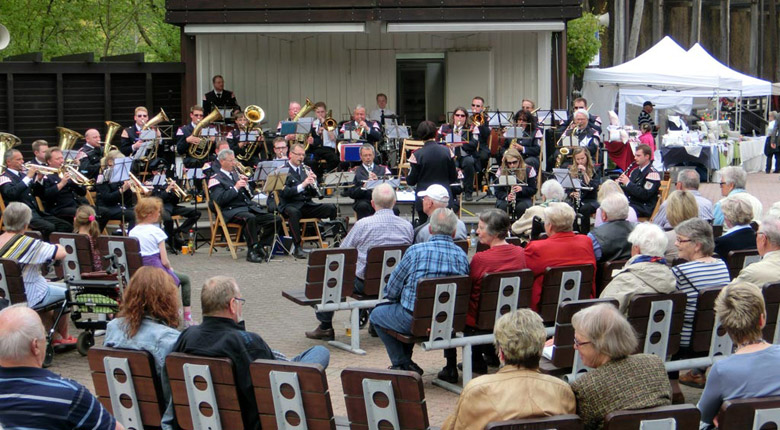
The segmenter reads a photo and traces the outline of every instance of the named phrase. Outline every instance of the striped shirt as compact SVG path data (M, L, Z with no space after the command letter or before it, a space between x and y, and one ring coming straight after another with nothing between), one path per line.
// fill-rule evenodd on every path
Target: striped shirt
M45 264L54 259L57 250L56 246L24 235L21 235L16 238L12 237L10 241L15 241L0 258L10 259L15 261L19 264L22 274L28 306L33 307L42 301L45 297L48 290L48 285L46 280L41 273L41 265Z
M395 215L391 209L380 209L373 215L357 221L340 245L342 248L355 247L358 252L358 257L356 269L356 277L364 280L365 274L367 252L374 247L392 245L404 245L411 244L413 239L413 229L411 223Z
M696 310L699 291L704 288L727 285L730 281L730 277L727 266L723 260L717 259L712 262L693 261L677 265L671 269L676 279L676 285L677 289L685 293L687 297L683 327L681 335L681 347L687 347L690 345L694 315Z
M6 430L19 429L31 430L42 429L91 429L98 430L115 428L116 421L87 389L75 381L64 378L45 369L29 367L12 367L8 368L0 368L0 426Z

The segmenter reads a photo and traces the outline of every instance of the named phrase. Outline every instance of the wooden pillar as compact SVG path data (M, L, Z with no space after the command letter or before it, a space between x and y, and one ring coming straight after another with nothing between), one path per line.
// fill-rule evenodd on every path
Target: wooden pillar
M690 45L700 42L701 36L701 24L702 4L702 0L692 0L691 22L691 28Z
M729 66L730 62L729 56L730 40L730 0L720 0L720 21L721 43L721 52L720 59L725 65Z
M652 32L653 38L653 42L656 43L662 39L664 35L664 0L653 0L653 27Z
M196 48L196 43L195 36L185 34L183 26L180 33L181 47L181 60L184 64L184 75L182 81L182 96L181 117L184 123L189 122L189 108L198 104L197 77Z
M759 72L758 58L763 46L762 39L759 35L763 33L760 32L761 11L759 9L759 4L758 0L751 0L750 11L750 25L749 70L750 75L754 76L758 76Z

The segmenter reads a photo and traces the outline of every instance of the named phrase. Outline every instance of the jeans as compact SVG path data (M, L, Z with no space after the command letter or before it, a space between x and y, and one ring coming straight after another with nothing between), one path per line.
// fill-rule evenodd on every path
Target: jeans
M316 317L318 321L326 323L332 323L334 313L332 310L327 312L315 312ZM364 281L356 277L354 282L354 286L353 291L356 293L362 294L364 290Z
M412 358L413 344L406 344L399 341L387 333L384 329L389 329L399 333L409 334L413 318L411 314L399 303L392 303L375 307L370 316L370 322L373 324L378 335L384 344L391 362L394 367L411 364Z
M320 364L326 370L329 364L330 354L329 350L326 347L319 345L310 348L288 361L311 364Z
M182 303L182 307L189 307L191 304L191 282L189 276L177 271L174 271L175 275L179 278L180 284Z

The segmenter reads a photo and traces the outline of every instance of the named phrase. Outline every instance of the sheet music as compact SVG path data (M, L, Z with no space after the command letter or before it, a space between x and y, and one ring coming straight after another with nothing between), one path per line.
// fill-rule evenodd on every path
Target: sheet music
M449 144L452 143L464 143L464 142L460 133L457 133L453 132L445 136L445 142Z
M488 126L495 128L505 126L511 123L510 119L513 114L506 112L494 111L496 112L488 112Z
M236 133L239 133L239 142L252 142L256 141L260 133L256 130L252 130L247 134L246 132L242 131L236 131Z
M114 160L114 165L111 171L111 177L110 182L113 183L119 182L123 182L129 179L130 168L132 165L133 159L129 157L122 157Z
M186 178L189 179L201 179L205 178L205 176L203 172L203 169L199 168L195 168L197 169L188 169L186 173Z
M311 130L314 118L309 117L305 117L299 119L297 124L295 134L308 134Z
M65 161L70 160L76 160L78 152L77 150L62 150L63 155Z
M565 168L554 168L553 171L556 180L560 183L563 188L575 189L579 189L583 186L579 178L573 178L570 174L569 170Z
M518 127L517 126L513 127L508 127L505 132L504 135L505 138L513 139L518 138L524 138L528 137L528 135L522 127Z
M393 187L393 189L397 189L400 185L400 179L396 178L394 179L384 179L370 180L365 183L364 189L369 190L373 189L380 185L380 184L387 183Z

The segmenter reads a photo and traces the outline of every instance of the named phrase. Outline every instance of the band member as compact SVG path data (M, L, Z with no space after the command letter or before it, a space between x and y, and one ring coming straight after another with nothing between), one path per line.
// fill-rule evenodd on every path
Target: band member
M496 198L496 208L507 211L513 219L519 219L532 204L532 199L537 190L537 173L533 166L526 165L520 153L516 149L510 148L503 155L501 166L497 173L497 177L495 185L499 183L501 177L505 175L515 177L518 185L506 186L494 186L494 194Z
M189 207L178 205L181 201L179 195L174 191L176 186L175 178L167 178L167 182L156 185L152 185L152 180L146 185L151 188L151 196L160 198L163 204L162 219L164 230L168 237L169 244L174 252L184 244L184 237L196 223L202 214L193 207ZM150 168L154 177L165 174L164 167L164 163L160 159L150 162ZM177 229L174 229L174 223L172 219L174 215L182 216L184 220Z
M457 164L463 172L463 180L464 200L469 201L473 200L474 184L474 177L480 166L478 151L479 141L479 131L477 127L469 127L467 124L468 115L465 109L461 107L456 107L453 113L453 117L452 124L445 124L440 127L438 131L439 137L445 141L447 145L453 148L457 158ZM451 134L460 135L461 139L461 143L451 143Z
M212 78L213 90L205 94L202 104L205 112L211 112L216 107L220 109L226 109L237 106L238 104L234 93L224 89L224 78L220 75L216 75Z
M309 165L318 177L322 177L323 173L329 171L336 169L339 163L339 156L337 152L337 131L335 128L328 130L324 125L326 118L326 112L327 108L324 102L318 102L314 105L316 118L313 122L310 134L313 139L307 150L306 164ZM325 161L324 170L322 167L321 161Z
M11 149L5 152L4 159L6 168L0 177L0 193L6 205L12 202L20 202L30 207L32 214L30 229L40 231L44 240L48 242L49 236L52 232L72 232L72 225L54 216L40 210L34 197L35 194L39 194L43 177L34 166L23 173L24 161L21 152L15 149Z
M299 113L301 109L301 105L296 101L291 101L288 107L288 117L284 120L279 122L277 126L277 135L281 136L281 129L283 121L292 121L295 116ZM284 136L285 141L289 142L297 140L297 135L293 133ZM307 141L307 143L311 143L312 139Z
M529 111L521 110L516 113L514 120L516 125L522 129L525 137L514 139L506 139L506 147L513 148L519 151L524 159L525 164L532 166L538 170L540 162L539 157L541 153L541 148L540 143L543 136L541 129L539 128L535 118Z
M219 141L215 146L214 152L209 155L208 159L204 162L203 167L203 171L204 175L208 178L217 173L221 168L221 166L218 158L218 154L223 150L227 149L231 149L229 144L225 141Z
M108 153L103 166L102 173L98 175L95 186L96 194L96 203L98 211L101 217L107 220L117 220L128 224L128 230L133 228L135 224L134 203L134 193L132 189L132 183L129 179L122 182L110 182L111 178L111 174L116 159L123 158L123 154L118 150L113 150Z
M269 213L252 200L252 196L247 188L249 184L248 180L237 172L235 155L231 149L223 149L218 156L221 167L217 174L211 177L208 184L211 200L220 206L223 216L226 221L244 225L244 234L248 249L246 260L250 262L259 263L269 257L274 235L274 224L281 231L281 218Z
M256 142L256 146L253 153L249 159L243 162L246 166L255 167L259 161L261 152L265 154L264 145L264 137L260 129L247 130L248 121L243 112L238 112L235 117L235 127L232 131L228 133L227 138L231 151L232 149L237 157L244 158L247 156L247 149L250 149L252 143Z
M569 194L570 197L575 204L575 209L578 213L580 220L578 231L583 234L589 233L590 224L590 217L595 213L599 206L597 199L598 191L601 180L597 170L594 167L589 151L583 147L575 147L572 151L574 163L570 167L570 173L572 177L580 179L582 186L590 189L579 191L574 191Z
M121 135L121 140L119 148L123 155L130 156L138 150L145 142L145 141L141 139L141 133L144 126L149 119L149 116L146 107L140 106L135 108L134 119L134 124L131 126L124 129ZM156 139L161 139L161 132L155 126L154 130Z
M98 130L94 129L89 129L84 134L86 143L80 148L75 159L80 162L79 169L80 172L90 179L96 179L101 169L101 160L103 156L103 151L101 147L100 134Z
M31 161L31 163L38 165L46 166L46 155L49 148L47 141L41 139L35 140L32 144L32 146L34 157Z
M376 95L377 109L372 111L368 118L374 121L378 121L382 126L390 125L394 125L396 122L396 113L387 107L387 97L384 93L380 93Z
M417 192L425 190L431 185L436 184L442 185L449 192L448 207L454 207L455 201L452 185L458 183L458 173L451 151L446 147L437 143L435 139L437 132L436 125L430 121L422 121L417 129L417 136L425 142L424 146L413 153L408 159L411 167L406 179L408 185L415 186ZM415 202L415 209L419 216L421 224L427 221L428 217L423 210L422 198L418 196Z
M583 147L587 147L590 152L592 159L597 159L597 155L601 141L599 133L588 124L588 113L583 108L574 112L574 120L570 129L566 131L565 136L574 136L577 145Z
M535 109L535 102L529 99L523 99L521 102L521 110L529 113L534 114L533 113Z
M574 113L579 110L585 110L587 114L588 107L587 100L581 97L574 99L572 113L567 120L563 121L560 125L558 130L559 134L568 128L570 124L574 117ZM602 121L599 116L593 115L588 114L588 125L599 134L603 133L602 132Z
M352 120L346 122L341 126L340 133L342 138L347 131L355 131L358 136L358 141L367 142L373 145L382 140L383 137L379 123L375 121L366 118L366 111L365 107L361 105L357 105L353 112Z
M372 193L373 189L365 189L366 182L370 180L375 180L389 176L391 173L386 166L380 165L374 163L375 155L375 148L369 144L364 144L360 150L361 164L355 168L355 174L354 185L349 191L349 196L354 200L353 207L358 220L368 216L373 215L375 211L371 203Z
M273 161L288 160L288 147L286 142L284 138L280 136L275 138L273 142L273 146L274 156Z
M490 132L488 112L485 111L485 100L479 96L475 96L471 102L472 122L473 126L472 135L478 138L479 145L478 150L480 166L476 170L481 173L481 169L487 166L490 155L489 141ZM481 124L477 126L473 121L475 114L483 114L483 120Z
M181 126L176 133L177 139L177 150L178 154L184 156L183 165L188 168L201 168L205 161L201 159L197 159L190 156L189 152L191 145L198 144L201 138L192 135L196 125L204 118L204 111L202 107L193 105L190 109L190 117L191 121L189 124ZM214 140L214 136L208 138ZM206 132L201 134L205 136Z
M621 184L625 193L629 200L629 204L635 211L639 217L650 217L656 205L661 179L659 172L653 168L651 163L652 151L648 145L642 144L637 146L635 153L635 163L616 180Z
M68 222L72 222L73 219L79 206L87 203L84 198L87 192L86 187L76 184L67 171L61 176L55 172L44 177L42 184L43 192L42 201L47 212ZM62 151L57 147L52 147L47 150L45 158L49 167L60 169L64 164L64 157Z
M280 199L279 210L288 219L295 246L293 254L294 258L302 258L306 257L301 247L302 243L302 234L300 222L300 218L327 218L333 220L337 215L337 207L332 204L320 204L312 202L312 195L317 194L317 177L302 163L305 156L304 146L298 143L292 145L289 154L289 160L285 167L290 169L284 187L279 194Z

